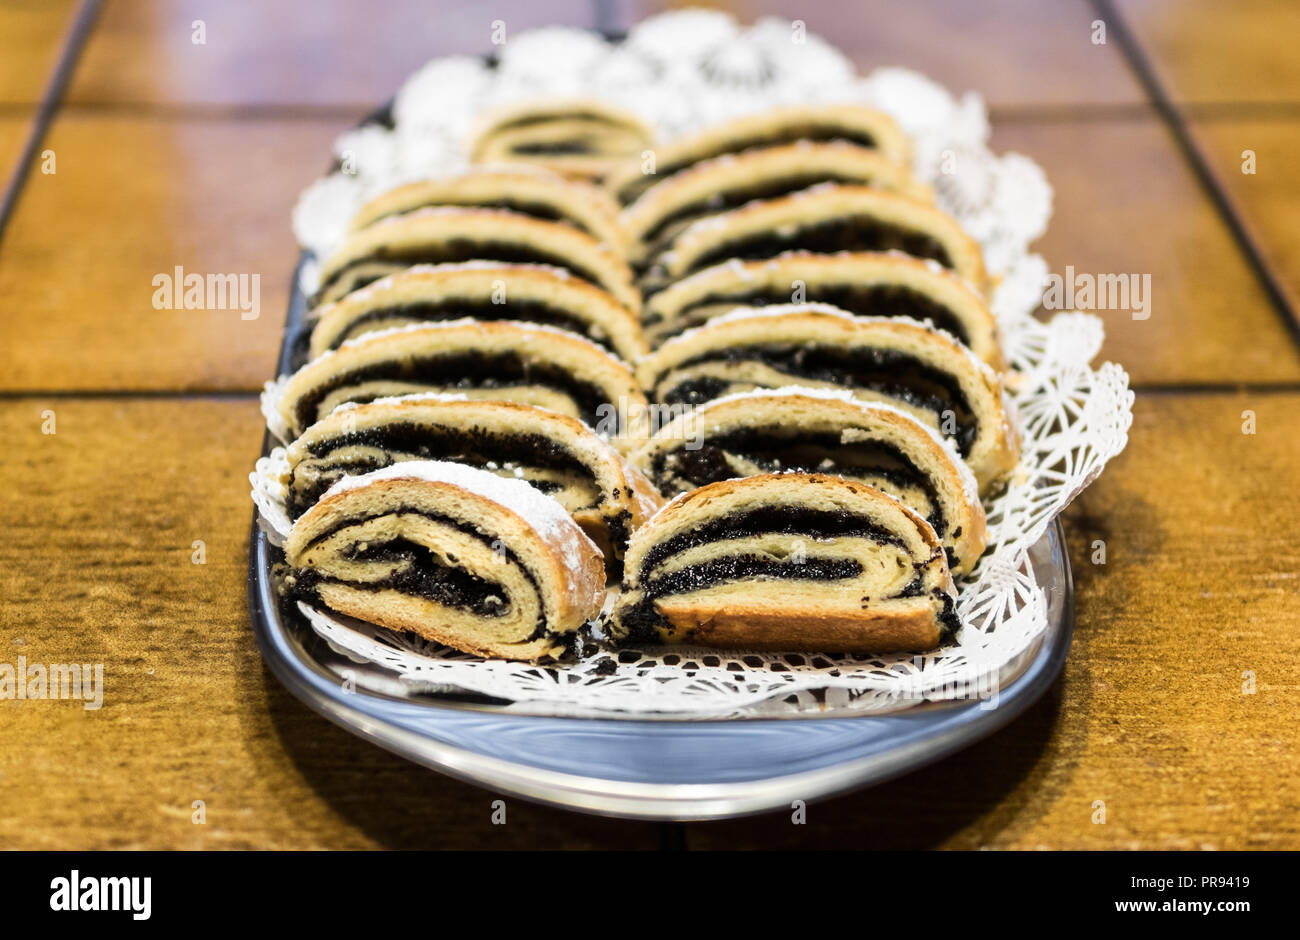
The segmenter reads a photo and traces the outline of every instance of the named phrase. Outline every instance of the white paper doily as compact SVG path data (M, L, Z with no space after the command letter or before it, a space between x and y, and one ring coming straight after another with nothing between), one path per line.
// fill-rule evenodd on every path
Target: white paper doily
M613 45L586 31L553 27L520 34L505 44L496 69L472 57L433 60L408 80L394 101L395 128L366 127L340 137L334 148L346 170L317 181L303 193L293 217L301 245L321 256L337 243L351 215L367 198L405 179L457 173L465 167L465 134L486 107L529 97L595 94L639 113L665 137L779 103L855 100L890 112L914 139L914 171L935 187L937 202L979 240L997 287L992 301L1011 366L1019 373L1009 394L1023 437L1022 463L1006 492L987 505L991 548L960 588L957 610L963 625L957 644L922 656L841 657L667 648L598 654L561 668L480 659L304 607L313 628L337 650L358 661L382 665L412 690L460 689L508 700L517 708L546 713L663 713L697 717L760 714L831 706L863 711L898 707L900 703L983 695L1009 665L1025 655L1047 627L1046 600L1033 575L1027 552L1058 513L1125 447L1133 399L1125 372L1115 364L1090 367L1104 336L1100 319L1080 313L1059 314L1045 324L1032 316L1040 301L1048 266L1027 248L1044 231L1051 212L1051 189L1037 164L1018 154L993 155L987 148L988 122L982 99L972 93L957 99L927 78L903 69L882 69L860 78L840 53L812 34L801 37L789 21L766 19L745 30L723 13L690 11L659 15L636 26L622 44ZM279 501L274 460L264 458L252 478L255 502L272 516ZM314 289L309 270L303 289Z

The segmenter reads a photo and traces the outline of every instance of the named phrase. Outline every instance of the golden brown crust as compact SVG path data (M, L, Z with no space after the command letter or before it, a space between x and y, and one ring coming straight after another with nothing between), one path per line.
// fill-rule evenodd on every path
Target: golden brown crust
M876 611L848 608L833 612L794 615L788 606L754 601L729 600L725 607L670 600L660 606L664 616L680 636L679 643L725 649L751 649L760 651L882 653L930 650L939 645L942 634L930 607L907 611Z
M609 245L617 247L622 243L617 204L602 188L553 173L536 166L505 165L475 167L460 176L415 181L393 188L366 203L353 218L349 230L355 231L386 218L426 207L455 206L504 209L545 219L550 215L557 221L566 222Z
M292 583L301 580L309 570L327 576L316 589L323 604L341 613L391 628L408 630L435 642L482 656L529 660L556 655L563 649L563 639L598 614L604 597L604 563L596 547L558 507L541 523L469 486L419 475L421 469L449 466L426 463L404 465L410 476L389 473L384 479L358 478L350 486L335 488L298 520L284 545ZM535 585L537 610L546 621L546 634L532 639L492 640L482 635L496 625L487 617L476 631L473 618L419 596L334 575L339 574L339 557L322 541L354 527L382 528L386 535L420 542L429 536L416 514L425 509L466 521L504 545L530 574L515 581ZM460 559L467 571L501 577L507 568L494 550L485 550L499 570L474 571L463 559L476 540L464 535L462 545L428 544L430 548ZM519 625L530 634L534 628L526 617Z
M360 335L415 322L438 322L429 309L448 308L448 319L463 319L465 305L482 305L491 319L535 322L540 315L535 307L540 303L557 314L585 322L585 329L576 331L632 363L649 349L637 318L609 293L560 269L524 264L472 262L465 264L418 265L369 284L317 310L310 354L313 358ZM402 313L401 306L418 305L414 312ZM569 330L568 324L553 324ZM377 316L391 310L391 315Z
M842 140L865 145L868 137L872 140L872 146L888 159L904 165L910 162L911 144L895 120L882 112L857 105L803 105L776 108L726 121L656 148L654 169L648 176L640 163L629 162L608 176L606 184L623 204L627 205L659 179L666 178L696 163L725 154L739 153L755 148L775 146L801 140L817 141Z
M335 301L361 285L417 264L482 260L518 261L521 253L529 255L528 261L561 267L607 291L633 312L639 311L640 295L632 284L631 272L619 251L566 224L544 221L504 210L446 207L421 209L383 220L349 234L342 245L322 264L320 288L312 302L316 306Z
M740 247L748 238L769 238L778 246L766 257L801 248L799 231L821 224L857 224L891 227L927 238L941 245L953 270L985 298L991 289L979 244L965 232L954 219L927 203L868 187L827 185L775 199L759 202L697 222L681 233L659 260L665 276L672 281L731 256L729 246ZM845 250L869 250L845 244Z
M878 652L932 649L942 638L945 618L951 617L952 583L936 533L920 516L896 500L865 484L826 475L794 473L763 475L709 484L669 503L634 538L626 558L625 584L609 625L613 636L633 642L646 642L652 629L662 641L725 648L823 652ZM885 545L891 558L909 558L909 565L894 580L920 579L920 591L859 598L842 580L825 581L742 576L736 581L692 585L683 593L655 593L655 573L673 565L676 558L715 544L721 554L705 553L699 557L726 558L729 551L749 552L744 546L732 548L729 534L714 542L677 549L677 555L659 556L648 571L645 564L656 548L681 535L738 512L784 507L848 512L871 520L900 542L898 547ZM836 557L843 540L819 538L816 533L799 530L781 536L809 554Z
M846 252L827 254L796 251L757 261L729 261L707 268L676 282L647 300L642 318L647 338L656 344L738 306L756 303L788 303L798 292L808 302L823 300L822 291L864 290L869 287L896 287L916 292L949 311L961 324L969 347L996 371L1007 370L997 323L984 300L959 276L933 263L894 252ZM877 315L870 305L848 311L863 316Z
M289 474L285 482L292 492L301 486L318 487L325 484L300 477L304 469L318 480L332 481L339 473L321 453L322 444L345 448L345 472L350 473L363 456L350 441L395 424L405 427L444 429L477 437L491 435L545 438L588 469L595 492L584 495L582 501L567 501L561 488L556 496L595 542L615 557L622 557L626 537L652 515L664 500L646 477L580 420L518 402L416 397L378 401L334 412L309 428L285 450ZM489 467L497 475L531 482L526 461L512 464L508 461ZM422 459L450 460L484 468L454 450L449 454L431 453L426 446L423 457L394 457L386 447L388 458L400 461ZM611 527L621 530L617 536L611 536ZM426 443L437 442L434 435ZM359 446L379 448L378 444Z
M673 496L695 485L674 475L664 459L701 449L740 430L749 436L783 442L782 464L786 470L798 470L800 442L819 435L838 436L841 449L868 441L884 442L897 450L933 486L934 494L919 493L921 502L937 498L945 529L938 533L951 553L954 574L971 570L987 545L986 517L977 495L975 481L958 456L923 424L889 406L792 389L723 398L701 406L665 425L631 458L649 477L656 477L655 465L662 465L665 473L657 479L666 495ZM871 483L924 514L921 507L907 499L908 487L887 479ZM730 464L729 476L747 475L742 462ZM723 459L730 449L720 444L711 459ZM828 469L824 471L852 477L872 475Z
M560 370L600 389L609 410L619 414L626 406L630 424L624 429L627 439L643 439L648 405L629 367L599 347L571 333L512 322L461 322L404 329L362 337L308 363L282 383L270 404L290 441L343 402L413 394L424 391L458 392L474 398L512 399L564 411L574 417L583 417L576 402L570 402L562 389L553 400L543 395L523 397L513 390L532 388L538 380L524 377L525 385L472 384L445 373L406 374L405 370L416 362L429 362L459 354L508 355L541 368ZM391 364L393 375L342 383L342 388L330 388L330 382L368 370L386 370ZM615 438L611 429L611 443L622 450L629 442ZM364 397L348 391L364 387Z
M473 162L526 162L579 178L598 179L637 154L653 140L653 131L633 113L597 99L578 98L532 100L499 108L484 116L471 136L470 154Z
M628 252L635 261L648 256L656 243L671 234L663 230L681 216L713 215L758 198L769 199L828 182L868 185L928 202L934 198L929 187L916 182L907 168L874 150L842 141L811 143L805 141L726 155L699 162L654 184L621 213L621 221L629 239Z
M954 377L978 420L977 434L965 458L985 493L1014 469L1019 459L1019 440L1004 401L1001 377L951 337L911 321L854 317L820 304L769 307L753 316L723 318L672 339L639 363L637 373L642 386L658 402L668 397L678 371L708 369L698 363L707 353L763 345L792 344L801 348L822 345L841 350L857 347L885 349L905 354ZM841 386L795 374L755 369L755 374L742 379L748 386L731 388L731 392L795 385L829 388L846 387L856 397L869 401L889 401L928 425L939 426L935 414L892 396L866 388ZM734 373L738 367L732 362L724 367Z

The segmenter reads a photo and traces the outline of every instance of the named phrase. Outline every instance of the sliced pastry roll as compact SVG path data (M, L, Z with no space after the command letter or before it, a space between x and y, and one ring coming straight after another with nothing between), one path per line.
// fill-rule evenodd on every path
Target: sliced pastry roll
M612 168L637 157L653 140L652 131L634 114L601 101L581 99L533 101L507 107L488 116L475 134L471 147L471 160L479 163L509 161L534 163L565 174L599 179Z
M648 351L638 318L606 292L568 274L565 270L541 265L482 262L468 262L456 264L417 265L367 285L318 310L309 348L313 357L364 334L407 324L446 321L471 317L482 321L509 320L535 323L561 328L585 337L630 362Z
M333 255L323 261L320 286L312 302L316 306L332 302L371 282L418 264L434 264L477 260L542 264L561 268L613 295L618 301L634 311L639 309L640 298L632 283L631 273L620 252L570 225L545 221L505 210L441 207L420 209L386 219L351 233Z
M764 475L710 484L672 501L634 535L625 563L624 587L607 628L613 637L629 643L661 642L737 649L874 653L932 649L957 629L951 578L938 537L922 516L871 486L837 477L794 473Z
M895 252L847 252L828 254L789 252L767 260L745 262L736 260L721 263L674 283L647 301L642 316L647 340L654 344L741 306L759 307L796 302L824 302L861 316L906 317L928 323L953 335L998 371L1006 369L996 322L983 299L960 278L935 264Z
M832 474L867 483L903 501L927 520L945 547L950 568L956 574L971 570L987 545L986 521L974 476L950 444L915 419L891 405L858 401L847 392L789 388L730 396L705 404L663 426L632 458L665 496L675 496L718 481L767 473L792 471Z
M645 399L629 367L594 344L568 332L531 324L465 321L400 328L361 337L307 363L294 374L269 385L263 404L271 429L288 442L346 402L360 403L423 392L460 393L474 399L509 400L540 406L582 420L618 445L645 435L642 425L648 418Z
M478 167L460 176L410 182L383 193L364 205L352 220L351 229L357 230L391 217L427 207L454 206L504 209L535 218L566 223L609 245L621 245L617 205L606 191L594 185L568 179L535 166Z
M287 593L297 599L386 627L403 630L471 654L529 661L562 654L578 629L600 611L604 596L604 569L599 551L559 503L525 483L457 464L417 460L341 481L295 523L285 543Z
M990 289L980 247L952 218L928 203L869 187L828 184L773 200L761 201L693 223L685 229L659 257L645 283L648 290L729 259L751 260L768 259L790 250L830 253L841 251L898 251L917 258L932 260L962 277L984 297Z
M327 490L345 476L360 474L406 461L430 459L464 464L527 482L558 501L601 548L620 558L631 533L663 502L648 480L587 426L574 418L519 403L416 395L408 398L383 399L359 406L341 408L311 426L287 448L286 512L294 520L316 504Z
M640 363L637 376L654 402L692 407L729 394L794 385L847 390L860 400L888 402L953 440L983 489L1006 476L1018 461L1018 441L1008 417L999 376L968 349L945 334L911 320L855 317L822 304L772 306L761 311L742 309L668 341Z
M629 204L656 182L700 162L726 154L734 154L754 148L769 147L800 141L820 142L842 141L878 151L893 162L907 164L910 159L910 143L895 120L885 113L858 105L800 105L776 108L730 120L656 149L654 164L629 163L608 177L605 183L623 204Z
M841 141L826 143L803 142L730 154L704 161L656 183L622 213L622 222L629 240L629 252L635 262L654 255L693 221L738 207L755 199L771 199L827 182L872 186L925 200L931 199L929 188L915 181L906 167L875 151Z

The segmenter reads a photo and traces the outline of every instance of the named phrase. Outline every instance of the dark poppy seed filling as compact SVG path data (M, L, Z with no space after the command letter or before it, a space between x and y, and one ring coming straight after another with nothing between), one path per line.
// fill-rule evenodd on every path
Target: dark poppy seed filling
M957 380L949 374L925 364L911 355L897 350L867 347L842 348L819 345L770 344L730 347L708 351L675 367L680 370L701 363L758 361L786 374L804 379L832 383L841 387L869 389L941 416L950 411L956 423L954 438L963 457L969 454L978 433L977 420ZM713 391L716 377L708 377L707 383L689 379L656 392L662 404L697 405L718 396L700 397Z
M479 616L501 616L509 610L510 600L495 583L462 569L454 569L441 563L424 547L404 539L397 539L387 543L369 541L366 550L350 545L341 552L346 559L356 561L409 561L404 574L398 573L374 583L350 581L333 578L315 568L297 568L291 591L293 596L309 603L321 603L317 589L320 583L335 583L362 590L392 589L470 611ZM512 549L495 536L468 522L414 507L400 507L387 511L386 515L416 515L453 528L485 544L504 557L505 562L516 566L538 597L543 596L537 578ZM341 520L314 536L303 549L310 549L346 529L369 521L373 516L358 516ZM548 635L543 609L532 633L524 642L530 642ZM501 597L504 603L498 607L486 599L492 596ZM484 604L494 608L490 613L481 609ZM447 600L455 595L463 603ZM371 544L376 555L370 557Z
M655 627L662 622L653 603L661 597L701 590L736 580L752 579L832 581L857 577L863 570L860 562L852 558L838 559L809 557L799 564L751 555L740 555L714 559L678 570L649 582L644 589L642 599L621 617L623 625L629 629L628 640L637 643L660 643Z
M811 538L834 537L865 537L878 542L902 546L902 540L865 517L841 510L821 510L793 505L763 506L714 519L687 532L682 532L655 545L644 556L640 569L642 574L650 572L665 559L696 546L728 539L753 537L768 534L802 534Z
M969 345L970 337L963 322L946 306L921 292L901 285L809 284L804 289L803 301L825 303L857 315L897 318L908 317L922 322L929 321L937 328L948 332L964 344ZM717 291L707 295L681 309L672 333L677 333L707 318L709 312L703 308L738 306L760 307L792 303L792 289L767 287L750 290Z
M505 303L478 302L452 298L441 301L397 304L371 310L351 322L348 327L333 340L328 348L337 349L345 341L365 333L365 326L374 322L395 319L404 319L413 322L445 322L469 317L483 321L514 321L536 323L568 330L595 342L611 352L617 353L609 338L600 331L593 331L594 324L573 315L565 310L540 301L528 300L511 300Z
M346 582L353 588L378 590L389 589L430 600L443 605L467 610L478 616L487 617L501 616L509 610L509 604L501 585L466 571L444 564L425 546L401 538L382 543L367 543L363 550L352 545L341 553L349 561L391 562L398 565L390 576L375 582Z
M812 172L791 175L729 190L725 193L717 193L705 200L690 203L667 215L642 235L642 242L649 243L656 241L670 227L678 228L681 223L696 220L701 217L736 208L755 200L773 198L790 194L819 184L830 183L861 184L861 177L831 172Z
M599 491L589 468L570 452L555 441L538 434L493 434L478 428L453 428L404 422L390 422L381 426L330 437L313 442L307 450L313 458L328 458L334 451L357 446L369 447L412 459L433 459L482 467L492 463L543 468L575 473L590 481L593 490ZM362 469L357 459L349 458L330 463L306 480L300 479L296 469L290 480L286 509L294 520L317 502L330 485L345 473ZM395 461L367 460L363 470L378 469ZM559 488L547 480L529 480L531 484L546 491Z
M882 222L867 216L850 216L821 220L792 227L789 232L771 230L729 239L695 259L682 274L688 274L733 258L744 260L764 260L793 249L825 253L849 251L881 251L898 250L917 258L933 260L950 269L954 266L946 248L935 238L925 233Z
M510 146L510 152L521 155L536 156L581 155L597 152L590 142L578 140L543 142L525 142Z
M306 427L322 417L317 410L321 402L332 393L350 386L378 380L400 381L440 388L499 388L525 384L539 384L562 391L574 400L583 421L594 427L599 424L602 407L610 404L600 388L555 365L526 360L513 350L495 353L471 352L453 352L440 356L385 361L334 376L312 389L297 402L294 412L295 419L300 427ZM362 395L348 400L363 403L374 398Z
M844 141L869 149L876 149L878 143L873 136L865 132L850 131L842 128L811 124L788 126L764 135L746 138L743 143L743 149L751 149L789 144L804 140L816 143ZM722 152L714 152L667 163L658 167L655 174L637 179L620 190L619 197L626 206L657 181L710 158L720 156Z
M342 266L323 281L317 293L318 298L323 296L346 278L349 292L379 279L382 275L358 277L352 273L358 268L376 263L397 265L408 267L420 264L458 263L474 260L544 264L562 268L597 287L604 289L600 277L594 272L566 257L542 247L511 242L496 242L462 238L449 238L432 244L426 243L406 248L383 246Z
M846 348L826 346L767 345L763 346L735 346L709 351L676 366L680 369L703 363L737 363L748 360L758 361L786 374L815 381L827 382L851 389L870 389L940 416L951 411L958 428L953 436L963 457L970 454L979 426L956 378L901 351L862 346ZM701 404L712 398L697 398L702 388L688 380L669 387L660 397L663 404Z
M810 473L828 473L853 478L878 477L902 489L917 488L924 492L931 508L926 520L942 535L948 530L937 491L930 480L918 471L899 449L884 441L865 441L842 444L839 432L781 434L779 429L765 428L741 428L710 437L696 450L686 446L657 453L651 463L655 480L663 482L676 475L696 487L738 476L726 457L731 454L760 468L762 472L800 471Z
M492 131L496 133L507 130L520 129L553 123L559 121L586 121L605 127L619 128L623 125L604 114L579 108L561 114L543 113L525 114L494 125Z

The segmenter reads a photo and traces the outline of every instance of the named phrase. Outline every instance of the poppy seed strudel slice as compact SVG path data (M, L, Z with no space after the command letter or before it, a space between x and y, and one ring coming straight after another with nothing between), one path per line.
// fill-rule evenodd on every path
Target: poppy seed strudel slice
M745 261L768 259L793 249L830 254L839 251L898 251L918 258L932 260L954 271L985 297L990 289L980 246L951 217L927 203L868 187L827 184L777 199L761 201L689 225L659 258L643 283L648 292L694 272L733 258Z
M313 300L314 307L332 302L376 280L418 264L434 264L478 260L558 266L604 290L635 313L641 301L627 264L617 250L566 224L544 221L505 210L474 208L439 207L420 209L375 223L350 234L338 250L322 263L320 286Z
M310 427L287 448L286 510L291 520L301 516L341 477L363 473L405 461L430 459L470 465L509 478L521 479L557 500L600 547L621 558L629 535L663 503L647 479L582 422L567 416L519 403L430 396L413 396L342 407Z
M762 390L722 398L696 408L662 427L632 458L665 496L674 496L711 483L733 478L788 471L830 474L867 483L899 499L927 519L943 543L953 573L969 572L983 552L988 534L975 478L951 445L933 431L892 405L857 401L848 392L793 388Z
M472 162L529 162L569 175L598 179L613 168L638 155L652 141L653 133L636 115L602 101L580 99L534 101L505 107L488 115L475 135L470 149Z
M906 317L931 324L953 335L999 372L1006 368L996 322L983 299L960 278L935 264L895 252L820 253L789 252L768 260L723 262L671 285L647 301L642 316L647 341L656 345L686 329L697 326L741 306L759 307L796 302L826 303L860 316Z
M669 643L739 649L873 653L932 649L957 629L951 577L937 536L923 517L871 486L837 477L794 473L765 475L710 484L672 501L635 534L626 557L624 586L607 628L612 636L626 643Z
M774 108L763 112L732 119L656 149L653 167L631 162L606 178L606 184L624 205L629 204L655 183L702 161L755 148L776 146L799 141L821 142L842 141L878 151L889 160L905 165L910 161L910 143L895 120L885 113L858 105L799 105Z
M621 218L629 240L629 253L635 262L654 255L693 221L736 208L757 199L772 199L825 183L867 185L924 200L932 198L929 189L915 181L906 167L872 150L840 141L825 143L803 142L725 155L692 166L655 184L623 212Z
M441 265L418 265L367 285L318 310L310 347L313 358L363 334L414 323L447 321L470 317L484 321L505 320L538 323L580 334L631 363L648 350L638 319L610 295L561 269L547 266L488 262L467 262Z
M599 551L558 503L527 484L458 464L417 460L341 481L295 523L284 545L288 567L285 583L289 596L388 628L404 630L473 655L531 661L561 655L580 626L598 614L604 600L604 570Z
M609 245L618 246L622 243L617 204L607 192L592 184L575 181L534 166L475 167L461 176L414 181L389 190L366 203L352 219L351 230L361 229L384 219L426 207L453 206L503 209L542 220L564 222Z
M692 407L734 393L793 385L848 389L857 399L890 403L952 439L984 490L1007 475L1018 461L1018 441L1007 413L1000 377L952 337L912 320L856 317L824 304L771 306L762 310L741 309L668 341L638 365L638 376L649 397L660 404Z
M461 393L475 399L509 400L540 406L582 420L621 447L631 447L630 440L644 438L643 424L648 418L646 401L629 367L594 344L566 331L531 324L466 321L406 327L360 337L307 363L294 374L269 384L262 405L272 431L289 442L340 405L423 392Z

